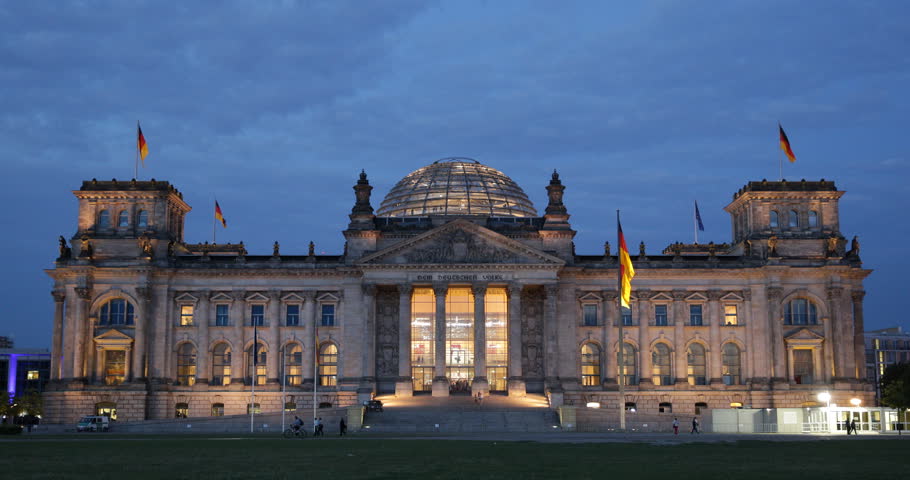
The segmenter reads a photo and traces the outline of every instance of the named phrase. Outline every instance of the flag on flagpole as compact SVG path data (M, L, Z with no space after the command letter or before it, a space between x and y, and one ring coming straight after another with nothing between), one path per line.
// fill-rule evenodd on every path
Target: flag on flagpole
M695 216L697 224L698 230L703 231L705 231L705 227L704 227L698 206L697 201L696 199L695 204Z
M217 200L215 202L215 219L219 221L220 221L224 228L226 228L226 221L223 215Z
M148 154L148 147L141 128L137 121L137 146L139 153L140 158L142 161L144 167L144 160Z
M796 158L791 148L790 143L787 136L779 123L780 148L784 151L788 158L791 163L795 162Z
M617 214L618 237L619 249L620 277L620 298L622 307L630 308L631 294L631 281L635 274L631 259L628 250L619 219L618 212Z

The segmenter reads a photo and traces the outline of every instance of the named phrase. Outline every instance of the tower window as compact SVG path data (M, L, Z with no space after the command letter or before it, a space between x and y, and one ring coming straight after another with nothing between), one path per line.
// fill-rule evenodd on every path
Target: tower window
M788 218L788 223L789 227L793 228L797 228L799 225L798 213L794 210L790 210Z
M118 219L118 227L127 227L129 223L129 215L127 211L126 210L122 210L119 214Z
M815 211L809 211L808 216L808 226L811 227L817 227L818 225L818 213Z
M145 210L140 210L137 217L137 226L140 227L147 227L148 225L148 212Z
M774 228L778 228L779 226L779 215L777 211L772 210L770 213L769 227Z
M103 210L99 213L98 222L98 227L102 229L109 228L110 226L110 212L107 210Z

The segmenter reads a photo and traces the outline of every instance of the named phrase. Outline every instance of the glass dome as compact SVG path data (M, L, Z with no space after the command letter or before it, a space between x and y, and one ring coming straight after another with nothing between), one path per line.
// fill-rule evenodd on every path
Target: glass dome
M453 157L439 160L409 174L396 184L382 202L376 215L382 217L412 217L434 215L483 215L497 217L536 217L537 213L532 203L520 187L503 173L469 158Z

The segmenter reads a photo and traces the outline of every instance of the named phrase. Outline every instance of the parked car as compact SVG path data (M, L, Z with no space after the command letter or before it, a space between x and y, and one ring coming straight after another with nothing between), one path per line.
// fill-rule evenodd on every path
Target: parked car
M78 432L86 431L97 432L104 432L109 430L110 426L110 418L106 416L84 416L78 423L76 428Z

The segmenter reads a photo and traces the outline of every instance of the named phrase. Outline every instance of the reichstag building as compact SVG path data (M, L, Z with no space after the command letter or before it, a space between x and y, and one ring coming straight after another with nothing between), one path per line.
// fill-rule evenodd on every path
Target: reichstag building
M874 393L864 378L863 280L871 271L862 268L857 240L848 243L839 225L838 201L843 194L832 181L753 181L734 193L728 206L733 238L724 244L668 244L659 254L635 247L632 309L617 309L617 251L606 243L602 252L576 253L563 184L555 171L549 179L547 206L539 213L520 186L498 170L466 158L447 158L417 169L397 183L374 211L367 174L358 177L343 255L316 255L314 250L284 253L276 242L271 255L249 255L243 244L187 243L183 223L191 209L177 189L166 181L86 181L73 193L78 201L78 230L68 239L60 237L60 254L48 275L53 279L54 314L52 380L44 399L47 421L68 423L87 413L111 414L122 420L247 414L253 385L260 410L355 405L376 395L546 395L551 406L601 403L605 409L620 405L618 382L625 382L625 402L651 412L670 406L675 414L695 413L701 408L809 406L820 391L830 391L836 404L857 396L872 405Z

